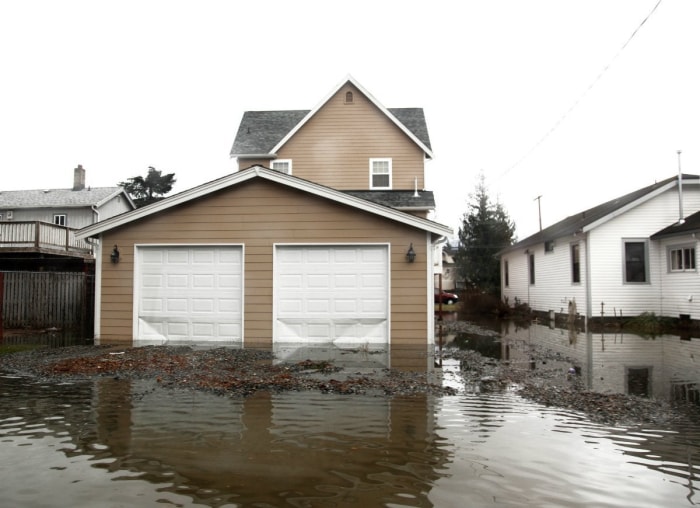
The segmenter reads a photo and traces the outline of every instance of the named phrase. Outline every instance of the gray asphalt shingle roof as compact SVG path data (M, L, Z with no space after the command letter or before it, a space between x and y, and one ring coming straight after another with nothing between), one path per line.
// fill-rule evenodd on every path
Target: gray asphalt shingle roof
M568 217L534 234L499 252L498 255L518 249L524 248L572 234L620 209L625 206L662 187L679 178L674 176L624 195L574 215ZM700 176L683 174L683 180L699 180Z
M76 191L69 189L28 190L14 191L0 191L0 209L34 208L57 207L85 207L99 204L108 199L123 192L122 187L95 187Z
M281 111L248 111L244 114L231 150L231 156L260 155L267 154L298 124L306 117L310 110L285 110ZM427 147L431 149L423 108L390 108L387 110Z
M435 207L435 201L433 191L418 191L418 196L415 196L415 191L343 191L348 194L357 197L383 205L398 209L428 209L433 210Z

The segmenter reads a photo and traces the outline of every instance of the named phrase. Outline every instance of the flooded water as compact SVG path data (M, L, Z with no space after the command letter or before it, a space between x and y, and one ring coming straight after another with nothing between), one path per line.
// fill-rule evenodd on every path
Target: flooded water
M242 400L196 392L164 389L151 382L105 378L92 382L48 384L17 376L0 376L0 477L3 507L250 506L340 507L347 506L427 507L500 506L672 507L700 505L700 422L691 420L664 426L611 427L593 423L582 414L531 403L512 392L475 393L462 383L457 362L446 360L436 375L459 390L457 396L411 396L379 397L298 392L278 394L260 393ZM695 340L666 344L632 336L605 341L604 351L597 337L580 336L570 343L568 334L534 329L528 332L517 330L479 345L498 355L508 354L513 361L531 361L526 352L536 342L570 356L586 382L604 391L628 390L629 368L651 368L646 383L648 394L673 393L672 382L682 378L687 389L697 371L684 370L698 346ZM675 354L685 354L686 358L672 359Z

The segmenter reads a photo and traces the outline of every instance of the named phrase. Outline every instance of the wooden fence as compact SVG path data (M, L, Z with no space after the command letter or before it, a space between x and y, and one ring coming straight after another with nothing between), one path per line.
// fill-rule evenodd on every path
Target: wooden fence
M94 289L94 276L86 273L46 272L0 272L0 298L1 310L0 324L5 330L16 329L30 329L35 330L53 328L64 331L70 330L85 337L93 337Z

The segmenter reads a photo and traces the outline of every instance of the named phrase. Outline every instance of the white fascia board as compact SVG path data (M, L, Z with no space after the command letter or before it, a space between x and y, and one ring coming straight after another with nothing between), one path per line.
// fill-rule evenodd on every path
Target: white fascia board
M363 94L401 130L415 143L416 143L431 160L433 157L432 151L426 146L409 130L386 108L370 93L349 74L345 79L338 84L319 104L314 108L286 135L282 139L278 144L273 147L270 153L277 153L284 144L306 123L348 82L353 85Z
M359 198L347 194L318 184L260 166L255 166L202 185L144 207L110 218L86 227L76 232L76 239L83 239L126 224L173 207L257 177L271 181L362 210L442 236L450 236L453 232L449 227Z

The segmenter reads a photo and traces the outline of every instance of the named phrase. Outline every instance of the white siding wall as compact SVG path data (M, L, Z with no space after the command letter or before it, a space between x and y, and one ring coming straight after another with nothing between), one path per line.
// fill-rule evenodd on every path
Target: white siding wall
M585 276L586 270L585 247L585 238L569 236L558 239L554 243L554 249L550 252L545 252L544 244L540 244L530 247L529 251L535 254L535 285L530 284L529 271L529 255L523 250L510 253L502 258L509 260L509 287L504 287L502 294L507 297L510 304L514 304L516 296L521 302L526 302L534 310L546 312L552 310L558 313L567 313L569 301L575 300L578 313L585 313ZM581 282L577 284L572 283L572 272L571 245L574 241L580 244L580 268ZM503 271L503 260L501 266Z
M658 256L656 269L660 275L661 287L661 314L676 317L680 314L689 314L691 319L700 319L700 276L697 270L682 272L670 272L668 260L668 248L672 246L694 247L696 252L696 264L699 247L697 239L689 234L665 240L658 242Z
M676 190L670 190L605 223L594 229L589 234L591 257L591 306L592 316L600 316L603 301L606 317L619 312L626 316L633 316L645 312L661 313L661 275L659 267L665 254L657 242L649 242L648 257L649 283L625 283L623 275L623 239L647 239L653 234L673 223L678 219L678 195ZM695 185L684 188L684 207L686 216L700 209L700 189Z

